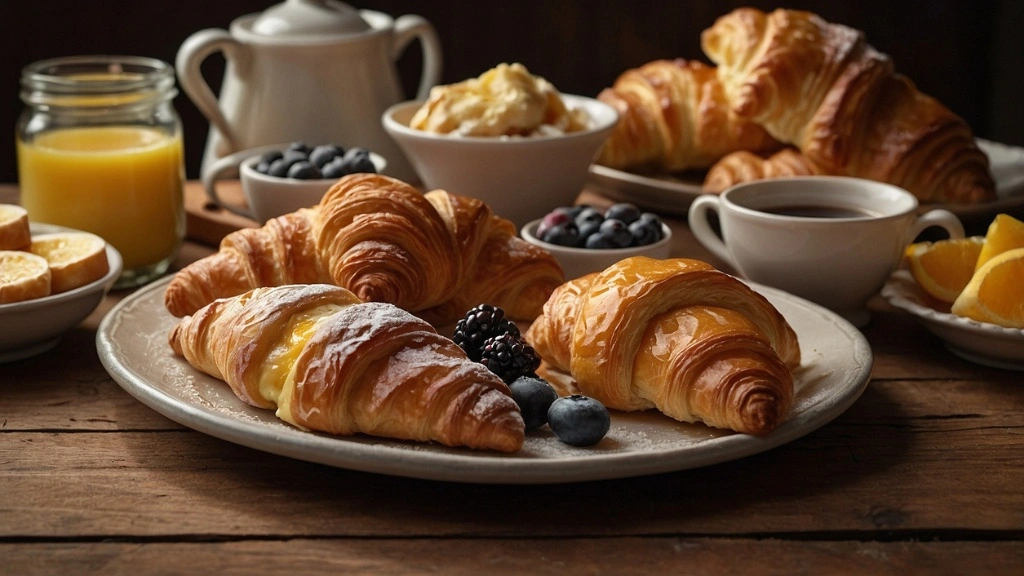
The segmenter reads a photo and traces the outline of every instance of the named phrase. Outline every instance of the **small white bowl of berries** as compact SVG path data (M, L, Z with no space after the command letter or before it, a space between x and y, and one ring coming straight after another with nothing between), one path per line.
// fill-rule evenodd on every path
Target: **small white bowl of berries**
M521 230L521 235L526 241L544 248L552 254L562 267L567 279L574 279L593 272L600 272L619 261L632 256L645 256L658 259L669 258L671 245L671 230L656 213L642 211L634 204L621 202L613 204L604 210L590 205L565 206L556 208L541 218L527 223Z
M278 144L249 149L222 157L203 170L202 179L205 191L211 200L225 209L261 223L275 217L317 204L326 191L341 177L355 173L381 173L388 164L383 157L363 147L353 146L347 148L334 144L308 145L300 140L285 144ZM237 172L247 206L235 206L219 197L217 185L218 180L234 177Z

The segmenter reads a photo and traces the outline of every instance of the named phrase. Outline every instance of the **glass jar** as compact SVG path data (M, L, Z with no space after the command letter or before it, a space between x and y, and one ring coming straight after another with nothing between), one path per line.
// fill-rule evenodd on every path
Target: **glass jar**
M18 174L22 202L31 221L60 225L98 234L121 253L125 268L114 288L138 286L165 274L184 240L186 227L183 194L185 176L181 121L171 102L177 93L172 66L151 58L124 56L78 56L52 59L32 64L23 69L21 98L26 106L17 123Z

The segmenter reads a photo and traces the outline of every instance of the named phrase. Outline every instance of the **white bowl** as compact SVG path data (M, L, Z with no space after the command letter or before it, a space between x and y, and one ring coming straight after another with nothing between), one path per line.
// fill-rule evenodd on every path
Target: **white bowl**
M567 247L544 242L535 236L535 232L543 218L528 222L521 230L521 237L528 242L544 248L554 256L561 266L568 280L580 277L593 272L600 272L623 259L634 256L645 256L657 259L664 259L670 256L672 232L666 224L662 223L663 238L652 244L641 246L613 249L595 249Z
M585 184L590 166L618 119L618 114L614 108L593 98L562 94L567 107L583 109L590 116L590 127L585 130L559 135L522 137L467 137L433 133L410 128L409 123L423 101L402 102L387 109L382 118L383 127L396 141L428 190L443 189L450 193L477 198L488 204L497 215L509 219L518 227L556 207L573 204Z
M108 273L102 278L91 283L69 291L45 297L0 305L0 363L13 361L40 354L56 346L64 332L76 326L92 313L120 275L123 263L120 253L108 243L106 248L109 267ZM68 228L40 223L31 223L32 236L48 233L72 231Z
M272 176L258 172L255 167L266 153L272 151L283 151L290 145L282 143L263 146L240 151L218 159L204 170L201 179L205 190L210 200L227 210L253 220L261 224L270 219L318 204L325 193L337 182L339 178L326 178L309 180ZM247 206L237 206L225 201L219 195L217 184L219 180L237 176L241 184ZM378 174L387 167L387 159L370 150L370 158Z
M949 351L966 360L979 364L1003 369L1024 370L1024 329L1004 327L959 316L934 308L930 299L918 285L908 270L900 269L893 273L881 291L882 296L894 307L905 311L916 317L927 330L942 340Z

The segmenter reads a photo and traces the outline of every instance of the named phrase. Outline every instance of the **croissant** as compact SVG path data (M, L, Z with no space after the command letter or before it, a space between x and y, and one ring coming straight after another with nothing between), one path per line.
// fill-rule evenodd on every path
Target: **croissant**
M529 321L537 316L550 293L565 280L558 262L548 252L517 237L513 223L495 215L483 201L438 190L423 194L405 182L377 174L356 174L341 178L325 195L317 206L272 219L261 228L237 230L223 238L219 251L180 270L170 282L165 294L165 307L176 316L188 315L218 298L234 296L256 287L311 283L328 283L348 288L363 301L389 302L439 325L454 322L473 306L485 302L502 307L510 318Z
M825 172L806 156L793 148L787 147L766 158L747 151L737 151L725 156L713 165L707 172L702 187L703 192L719 193L736 184L757 180L782 177L821 175Z
M971 203L995 199L995 187L987 156L978 147L966 122L934 98L920 92L908 78L896 72L892 60L869 45L861 31L828 22L809 12L779 9L768 14L753 8L741 8L721 17L701 35L703 51L717 66L717 73L734 114L760 125L776 139L795 146L827 174L861 177L890 183L911 191L923 202Z
M522 448L525 425L505 383L482 365L469 360L458 345L437 333L428 323L388 303L364 303L349 290L335 286L313 284L258 288L233 298L219 299L179 321L168 336L172 349L198 370L225 381L242 401L260 408L276 409L277 417L300 428L340 435L362 434L415 441L434 441L447 445L512 452Z
M572 280L555 290L541 314L524 335L548 367L570 374L579 392L597 399L609 407L624 410L657 409L674 419L759 435L772 431L784 420L792 404L794 394L792 370L800 365L800 348L794 331L771 303L738 280L701 261L686 259L657 260L632 256L603 271Z
M610 88L605 88L597 98L615 107L621 118L605 143L596 162L617 169L650 169L669 172L708 167L723 155L736 150L768 151L779 148L779 144L760 127L731 113L714 69L699 62L678 59L654 61L622 73Z

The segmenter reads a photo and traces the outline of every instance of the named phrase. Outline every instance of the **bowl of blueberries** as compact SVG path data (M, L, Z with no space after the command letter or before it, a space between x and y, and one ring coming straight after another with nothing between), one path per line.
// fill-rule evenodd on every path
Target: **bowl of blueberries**
M383 157L363 147L354 146L346 148L336 144L311 145L297 141L286 144L269 145L242 151L220 158L203 171L202 180L204 188L210 199L223 208L261 223L278 216L316 205L328 189L341 177L355 173L381 173L388 164ZM247 206L242 207L225 201L218 193L217 182L236 175L240 181Z
M525 240L548 250L560 264L568 279L577 278L592 272L600 272L626 257L641 256L662 259L670 256L672 230L656 214L643 211L631 203L621 202L613 204L604 210L588 205L564 206L553 209L542 218L527 223L521 230L521 235Z

